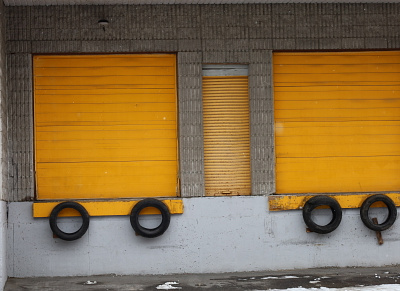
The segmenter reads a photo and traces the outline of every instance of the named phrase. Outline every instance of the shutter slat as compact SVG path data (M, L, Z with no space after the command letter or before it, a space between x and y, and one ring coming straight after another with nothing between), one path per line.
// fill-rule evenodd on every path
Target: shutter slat
M210 196L223 195L250 195L251 188L250 177L250 145L249 122L248 80L247 76L230 76L228 77L203 77L203 111L204 131L205 179L206 195Z

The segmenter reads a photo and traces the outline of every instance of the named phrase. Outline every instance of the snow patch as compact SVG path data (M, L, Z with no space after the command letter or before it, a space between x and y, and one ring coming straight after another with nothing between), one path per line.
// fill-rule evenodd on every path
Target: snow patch
M293 288L283 289L286 291L400 291L400 285L398 284L384 284L386 285L368 286L349 287L339 288L329 288L325 287L315 288L302 288L304 287ZM281 289L269 289L267 290L251 290L254 291L284 291Z
M287 276L277 277L270 276L261 278L262 280L275 279L296 279L301 277L293 276Z
M309 281L309 283L314 284L320 283L320 281L318 280L312 280L314 281Z
M165 290L178 289L182 289L182 287L173 286L171 285L176 285L180 283L176 282L167 282L165 283L157 286L156 289L161 290Z
M91 281L89 280L85 282L84 285L93 285L97 284L97 281Z

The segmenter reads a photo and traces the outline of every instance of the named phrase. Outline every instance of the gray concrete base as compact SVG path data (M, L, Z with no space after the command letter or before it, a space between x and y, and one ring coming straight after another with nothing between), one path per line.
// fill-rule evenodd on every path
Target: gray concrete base
M68 242L53 238L47 219L32 219L32 202L17 202L9 204L8 253L8 273L10 277L65 276L112 274L122 275L141 274L214 273L268 270L299 269L332 266L336 267L355 266L382 266L400 263L400 252L392 251L400 248L400 226L399 222L383 233L384 245L378 245L375 232L368 229L362 224L358 210L345 210L341 224L338 229L327 235L305 232L306 228L300 211L269 212L267 197L213 197L208 198L184 198L184 214L171 216L171 225L163 236L151 239L136 236L130 224L128 216L102 217L92 217L88 231L80 240Z

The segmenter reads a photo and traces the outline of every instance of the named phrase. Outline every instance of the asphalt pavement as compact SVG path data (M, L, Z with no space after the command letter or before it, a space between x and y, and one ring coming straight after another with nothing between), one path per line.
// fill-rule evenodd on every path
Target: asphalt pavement
M282 290L293 288L312 288L321 290L325 288L335 288L369 286L376 286L386 284L393 284L393 288L400 283L400 266L386 266L388 267L362 268L325 268L298 270L246 272L236 273L206 274L183 274L161 275L135 275L126 276L112 275L69 277L12 278L8 279L4 291L11 291L27 290L48 291L99 291L168 290L198 291L205 290L234 290L253 291L277 289Z

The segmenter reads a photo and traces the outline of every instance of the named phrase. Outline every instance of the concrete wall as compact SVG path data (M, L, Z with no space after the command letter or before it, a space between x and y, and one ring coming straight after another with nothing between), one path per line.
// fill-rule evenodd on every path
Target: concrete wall
M385 244L377 246L375 234L362 225L357 210L346 210L340 228L326 236L306 232L300 211L268 212L267 197L275 191L272 81L272 52L278 50L379 50L400 48L400 4L276 4L252 5L155 5L7 7L7 33L8 119L9 151L8 167L10 202L9 206L8 253L8 275L17 277L40 276L83 275L109 273L126 274L200 272L216 272L337 266L376 266L400 263L400 255L392 251L400 247L399 223L383 233ZM128 217L93 217L89 231L81 240L69 242L53 239L47 219L33 219L31 207L35 197L34 183L32 101L32 54L51 53L132 53L137 52L175 52L178 57L179 141L181 190L185 209L184 215L174 215L169 230L160 238L148 239L135 236L130 226ZM252 197L204 197L201 84L201 66L206 63L249 63L249 82L251 121ZM109 19L110 25L104 30L96 23L103 18Z
M19 202L10 203L9 216L9 276L18 277L41 276L62 276L104 274L147 274L228 272L235 271L269 270L335 266L380 266L400 263L400 253L395 251L400 248L400 224L396 223L393 227L383 233L384 245L378 246L375 232L366 228L359 217L358 210L345 210L340 228L327 235L306 232L306 227L302 219L301 211L291 211L272 213L268 211L267 196L248 197L184 198L185 213L181 215L172 215L169 229L162 236L152 239L136 236L130 224L128 216L102 217L92 217L88 231L80 240L68 242L53 238L47 219L33 219L31 215L32 202Z

